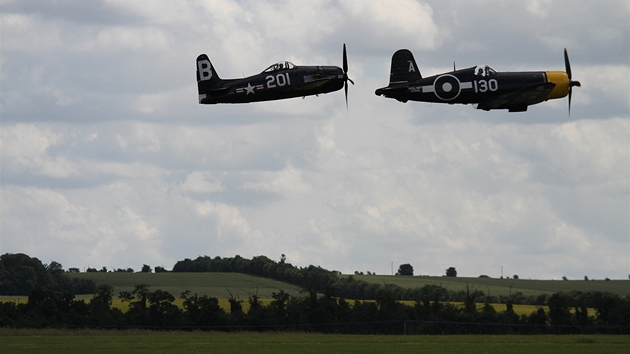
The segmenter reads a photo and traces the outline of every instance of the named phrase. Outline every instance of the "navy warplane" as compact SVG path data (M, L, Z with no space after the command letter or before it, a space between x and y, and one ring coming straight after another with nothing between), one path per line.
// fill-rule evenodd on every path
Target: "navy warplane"
M526 111L528 106L549 100L569 96L569 113L570 109L572 87L581 85L579 81L571 81L571 70L567 52L565 47L564 56L566 72L559 71L498 72L486 65L482 65L459 70L424 78L422 77L412 54L408 49L401 49L394 53L392 60L389 86L375 90L376 95L395 99L402 102L417 101L456 104L475 104L477 109L489 110L494 109L506 109L510 112L519 112Z
M259 74L240 79L220 79L206 54L199 55L196 61L197 67L197 77L199 100L199 104L236 103L244 103L274 100L323 94L339 90L344 87L347 106L348 82L354 83L347 75L348 67L345 43L343 49L343 69L335 66L297 66L287 61L279 62L272 65Z

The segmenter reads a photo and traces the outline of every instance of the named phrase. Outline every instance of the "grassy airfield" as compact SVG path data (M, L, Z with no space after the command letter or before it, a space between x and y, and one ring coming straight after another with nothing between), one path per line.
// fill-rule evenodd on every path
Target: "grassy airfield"
M290 353L405 353L528 353L544 354L549 353L630 353L630 336L590 335L482 335L412 336L305 334L301 333L257 333L247 332L231 333L197 332L110 331L80 330L76 331L62 330L22 330L0 329L0 347L4 354L21 353L151 353L271 353L275 354Z

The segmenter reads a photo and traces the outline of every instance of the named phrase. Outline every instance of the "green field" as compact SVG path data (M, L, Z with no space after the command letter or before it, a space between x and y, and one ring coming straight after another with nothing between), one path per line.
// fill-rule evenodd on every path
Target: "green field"
M465 290L467 285L472 288L482 291L486 294L496 296L503 295L507 296L511 293L522 292L525 296L575 291L588 292L598 291L608 292L622 296L630 295L630 280L599 280L595 281L573 280L536 280L514 279L476 278L452 277L410 276L353 275L355 279L377 284L392 284L407 288L417 288L426 285L438 285L453 291ZM346 277L350 275L341 275Z
M369 335L338 335L291 333L254 333L174 332L83 330L76 331L58 330L18 330L0 329L0 346L3 354L22 353L152 353L269 353L277 354L290 353L455 353L534 353L538 354L553 353L630 353L630 336L588 335L533 335L527 336L499 335L397 336Z
M236 298L247 300L250 295L256 294L261 298L272 298L272 292L277 292L281 289L292 295L299 296L301 289L290 284L266 278L258 277L237 273L173 273L169 272L161 273L126 273L122 272L108 273L66 273L70 276L85 279L93 279L97 285L113 285L115 294L121 291L132 291L136 285L145 284L150 285L150 291L161 290L166 291L178 298L183 291L190 290L192 294L205 295L222 299L230 299L230 293Z
M132 291L135 285L144 284L151 285L150 290L162 290L170 292L177 298L185 290L189 290L194 294L211 296L221 299L230 298L230 291L233 296L242 299L246 299L251 295L256 294L261 298L271 298L271 294L281 289L292 295L299 296L301 289L290 284L266 278L258 277L237 273L174 273L170 272L162 273L97 273L66 273L71 276L86 279L94 279L98 285L106 284L113 286L116 294L122 290ZM570 281L478 278L411 276L352 275L355 279L378 284L393 284L407 288L419 288L425 285L438 285L453 291L465 290L467 285L472 288L493 296L506 295L521 291L525 296L575 291L587 292L598 291L608 292L622 296L630 295L630 280L591 281L575 280ZM345 278L350 275L340 275Z

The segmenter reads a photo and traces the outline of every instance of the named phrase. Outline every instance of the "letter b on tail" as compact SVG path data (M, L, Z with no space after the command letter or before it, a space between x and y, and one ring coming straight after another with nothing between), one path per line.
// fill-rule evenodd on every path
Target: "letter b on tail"
M197 61L197 81L199 82L211 80L212 81L216 81L218 78L207 55L203 54L198 56Z
M211 64L209 60L199 60L198 62L197 60L198 70L198 81L205 81L211 79L213 75L212 72L212 68Z
M211 90L216 90L217 86L220 86L221 80L214 69L209 59L206 54L202 54L197 57L196 63L197 69L196 73L198 86L199 100L200 104L207 97L207 93L213 91Z

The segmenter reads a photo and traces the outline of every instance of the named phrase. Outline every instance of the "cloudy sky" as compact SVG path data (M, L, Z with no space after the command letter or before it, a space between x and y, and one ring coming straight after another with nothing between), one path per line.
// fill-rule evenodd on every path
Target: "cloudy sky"
M518 1L364 1L104 0L96 1L1 0L1 198L0 253L22 253L67 267L141 268L142 264L170 268L179 260L202 255L228 257L265 255L278 261L283 253L294 266L318 265L348 273L364 270L388 275L402 263L411 263L417 275L444 275L446 267L455 266L460 276L513 276L536 279L627 278L630 273L629 221L630 9L626 0L601 2L540 0ZM469 106L399 102L374 95L375 89L387 85L391 55L400 48L411 49L423 76L485 63L499 71L564 70L563 47L568 49L574 77L583 84L574 90L570 117L567 98L529 107L528 112L478 111ZM222 78L235 78L256 74L277 61L288 60L298 65L341 65L343 43L347 44L352 85L346 110L343 92L281 101L238 105L198 105L194 58L206 52Z

